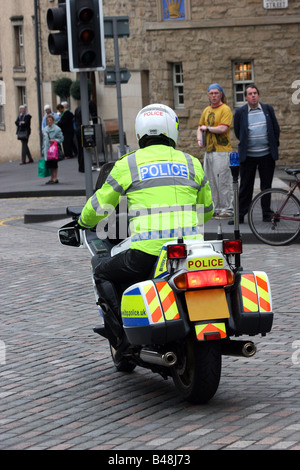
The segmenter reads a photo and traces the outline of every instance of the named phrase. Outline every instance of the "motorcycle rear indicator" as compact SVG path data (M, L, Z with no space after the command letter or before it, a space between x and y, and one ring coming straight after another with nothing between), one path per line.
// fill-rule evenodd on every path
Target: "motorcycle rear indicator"
M234 276L232 272L228 270L224 269L215 269L209 270L195 271L181 274L174 278L174 283L177 288L183 290L210 287L221 287L233 284L234 280Z
M168 245L167 248L167 258L170 259L183 259L187 258L187 246L184 244L177 244L175 245Z
M223 240L223 250L224 254L241 254L242 252L242 241L240 240Z

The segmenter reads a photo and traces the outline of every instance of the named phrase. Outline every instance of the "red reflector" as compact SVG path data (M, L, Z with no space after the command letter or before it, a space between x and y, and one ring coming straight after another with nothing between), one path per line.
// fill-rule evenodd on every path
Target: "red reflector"
M240 240L223 240L223 252L226 254L241 254L242 252L242 241Z
M220 340L221 338L221 334L218 332L215 332L211 333L204 333L204 339L207 340Z
M173 258L180 259L185 259L187 256L187 248L185 244L176 244L172 245L168 245L167 248L167 255L168 259L175 259Z

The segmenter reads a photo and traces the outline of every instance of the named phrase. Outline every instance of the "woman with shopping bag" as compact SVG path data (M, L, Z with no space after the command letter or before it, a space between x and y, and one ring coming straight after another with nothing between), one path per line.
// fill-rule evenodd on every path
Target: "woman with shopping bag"
M47 126L44 131L43 138L43 155L46 162L46 167L50 169L51 175L50 180L45 184L56 184L59 182L57 178L58 168L59 145L63 142L64 138L61 130L55 123L54 116L50 114L46 119Z

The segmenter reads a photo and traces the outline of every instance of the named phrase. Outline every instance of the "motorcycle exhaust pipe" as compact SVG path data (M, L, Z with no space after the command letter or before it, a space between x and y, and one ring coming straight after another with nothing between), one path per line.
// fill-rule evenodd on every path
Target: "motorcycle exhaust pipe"
M161 366L170 367L175 365L177 361L177 357L174 352L167 352L163 354L161 354L155 351L142 349L140 353L140 359L145 362Z
M254 356L257 350L256 345L251 341L230 340L222 342L222 354L225 355L233 356L250 357Z

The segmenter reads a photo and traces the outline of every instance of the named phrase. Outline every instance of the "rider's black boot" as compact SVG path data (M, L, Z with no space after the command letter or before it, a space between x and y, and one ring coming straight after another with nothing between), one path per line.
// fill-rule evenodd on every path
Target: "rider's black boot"
M103 298L99 298L98 303L102 309L103 312L104 324L105 329L101 328L96 332L102 336L106 337L114 348L117 349L120 345L122 339L124 335L123 329L119 321L112 310L107 304Z

